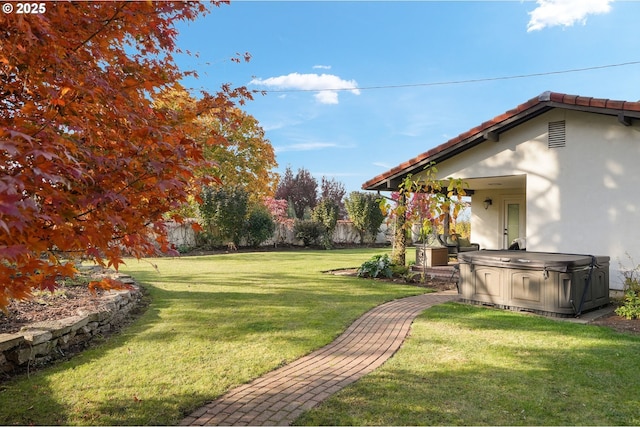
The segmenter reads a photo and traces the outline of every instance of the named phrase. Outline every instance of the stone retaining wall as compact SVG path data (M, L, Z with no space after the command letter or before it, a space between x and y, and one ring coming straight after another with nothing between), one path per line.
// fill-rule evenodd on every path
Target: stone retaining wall
M117 280L132 286L131 290L106 291L101 297L99 307L90 312L80 312L75 316L59 320L38 322L22 328L19 332L10 334L0 333L0 372L10 372L30 367L41 366L85 347L93 338L119 329L124 325L129 313L140 305L143 293L130 276L118 275Z

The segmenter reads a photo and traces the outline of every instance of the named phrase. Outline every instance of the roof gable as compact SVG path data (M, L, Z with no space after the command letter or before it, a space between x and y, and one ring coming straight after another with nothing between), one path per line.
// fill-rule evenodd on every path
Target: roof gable
M417 156L369 180L362 185L362 189L384 191L395 190L403 177L420 171L431 162L437 163L450 158L487 140L497 141L500 134L536 117L545 112L555 108L569 109L599 114L617 116L621 124L628 126L632 124L633 119L640 119L640 102L623 101L579 96L553 92L545 92L540 95L525 102L512 109L465 132L436 147Z

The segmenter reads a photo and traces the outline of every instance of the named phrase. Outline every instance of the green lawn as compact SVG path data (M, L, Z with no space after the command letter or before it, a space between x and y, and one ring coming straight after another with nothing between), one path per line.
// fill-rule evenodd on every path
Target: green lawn
M392 359L376 371L335 395L297 420L299 425L640 425L640 337L612 332L606 328L568 323L529 315L453 303L427 309L414 323L410 337Z
M358 266L382 250L297 251L245 253L199 257L168 258L129 262L124 271L131 274L148 289L152 302L145 314L121 334L69 361L14 381L0 383L0 425L17 424L164 425L178 423L185 414L236 386L329 343L355 319L371 308L388 300L424 292L419 288L360 279L322 274L323 270Z
M187 413L237 385L291 361L331 341L357 317L384 301L423 292L422 288L323 274L323 270L357 266L382 250L313 251L309 250L158 259L130 263L125 270L144 283L153 301L144 315L120 334L68 361L13 381L0 383L0 425L21 424L159 425L176 424ZM359 425L625 425L640 425L640 338L598 327L571 324L534 316L458 304L445 304L428 309L417 319L404 346L383 367L350 386L296 421L300 424Z

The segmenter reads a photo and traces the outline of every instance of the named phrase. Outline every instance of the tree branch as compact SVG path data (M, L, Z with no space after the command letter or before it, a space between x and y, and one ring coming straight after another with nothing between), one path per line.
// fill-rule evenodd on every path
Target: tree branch
M106 28L115 20L125 7L127 7L127 2L122 2L115 12L112 17L107 20L99 29L89 36L86 40L79 44L76 48L72 49L74 53L75 52L88 43L102 31Z

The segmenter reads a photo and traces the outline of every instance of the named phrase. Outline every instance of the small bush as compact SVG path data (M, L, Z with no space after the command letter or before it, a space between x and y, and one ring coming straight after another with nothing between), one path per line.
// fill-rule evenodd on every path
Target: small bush
M213 250L222 245L222 240L213 231L209 231L205 230L196 234L196 247L203 250Z
M393 275L392 264L388 254L383 255L376 255L369 260L363 263L359 268L357 273L359 277L367 277L376 278L382 276L390 279Z
M179 246L175 249L177 250L179 254L185 254L190 252L190 251L194 248L190 246L185 244L180 244L182 245L177 245Z
M336 227L339 214L339 207L332 199L322 199L312 212L311 219L316 222L321 223L324 227L324 231L322 235L322 242L326 250L327 249L333 249L333 243L332 239L333 233Z
M376 195L371 193L366 193L354 191L345 199L344 204L349 217L360 236L360 243L364 244L368 239L371 243L375 242L376 236L385 218L385 216L380 208L380 204Z
M303 240L304 245L307 246L318 243L319 238L325 233L325 228L322 224L312 220L296 220L294 227L294 234L297 239Z
M247 242L250 247L257 247L272 237L276 226L271 213L265 208L254 208L249 214L247 221Z
M233 242L235 246L239 246L241 239L245 234L245 226L249 205L249 195L243 188L237 187L224 188L204 187L201 194L202 202L199 207L201 215L203 219L205 230L219 238L225 243Z
M640 293L637 291L626 290L623 301L623 305L619 307L615 310L616 314L624 317L627 319L640 319Z
M391 267L392 275L395 277L403 277L407 276L410 272L410 268L411 267L394 264L392 264Z
M640 265L638 265L629 270L622 269L622 273L625 279L624 282L624 294L623 305L619 307L615 310L615 313L628 319L640 319L640 283L637 276L640 274Z

